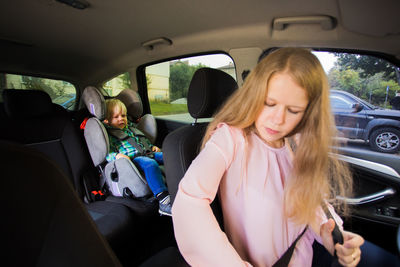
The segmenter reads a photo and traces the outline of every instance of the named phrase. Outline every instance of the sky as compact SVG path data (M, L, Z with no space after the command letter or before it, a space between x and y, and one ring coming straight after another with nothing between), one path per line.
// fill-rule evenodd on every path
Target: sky
M231 61L232 62L231 58L226 55L220 54L216 54L218 55L212 55L200 56L192 57L188 58L190 66L191 65L196 65L200 63L202 63L210 67L215 68L228 65ZM333 67L334 63L336 60L333 54L325 52L313 52L318 58L320 61L326 73ZM207 64L204 63L207 62Z
M329 71L333 66L336 60L335 56L331 53L325 52L313 52L318 58L320 61L326 73L330 72Z

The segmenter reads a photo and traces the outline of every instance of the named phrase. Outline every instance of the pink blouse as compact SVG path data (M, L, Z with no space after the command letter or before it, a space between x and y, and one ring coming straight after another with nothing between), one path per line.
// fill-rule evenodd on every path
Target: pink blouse
M205 147L191 165L179 185L179 189L172 208L173 220L175 235L179 248L186 261L193 266L271 266L278 260L302 231L306 225L297 225L290 220L286 219L283 213L283 202L284 186L289 176L292 167L290 150L286 146L277 149L266 145L256 134L251 134L246 148L245 140L241 130L222 123L211 137ZM293 254L289 266L311 266L313 253L312 244L315 238L321 243L319 235L319 229L314 230L310 227L299 241ZM212 212L209 204L214 200L218 190L223 212L225 233L221 230ZM317 215L321 224L325 222L326 218L321 209ZM341 225L341 219L334 213L335 220ZM247 164L248 168L243 168Z

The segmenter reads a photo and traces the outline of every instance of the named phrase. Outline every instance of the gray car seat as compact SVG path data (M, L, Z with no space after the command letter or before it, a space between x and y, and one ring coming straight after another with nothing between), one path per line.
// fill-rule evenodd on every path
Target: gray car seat
M108 133L102 122L105 116L105 101L103 96L98 89L92 86L88 86L84 91L82 95L82 101L89 111L94 117L88 118L84 131L85 139L94 165L98 167L103 177L100 185L107 185L110 193L116 197L132 197L137 199L148 200L154 199L151 191L147 184L147 182L140 170L133 164L131 160L121 158L111 162L106 162L106 157L110 151ZM157 125L153 116L149 114L141 117L143 110L142 103L138 94L134 90L125 89L115 97L119 99L127 106L127 113L129 120L135 123L137 128L152 142L157 138Z
M82 96L82 100L90 112L94 117L88 119L84 131L84 135L92 159L95 166L98 167L103 177L101 186L105 184L109 187L109 191L116 197L127 197L132 195L136 198L145 198L151 196L151 191L147 184L146 180L131 160L121 158L111 162L106 162L106 157L110 152L109 139L107 131L102 122L105 116L105 101L103 95L94 86L90 86L84 89ZM135 92L130 90L132 93L125 91L117 97L127 106L127 111L134 121L140 115L141 103L140 98L136 97Z

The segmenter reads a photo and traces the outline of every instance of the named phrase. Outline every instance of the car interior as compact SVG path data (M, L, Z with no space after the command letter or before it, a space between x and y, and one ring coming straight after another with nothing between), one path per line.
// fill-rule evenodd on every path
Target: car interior
M179 251L175 238L171 217L158 214L158 203L143 183L144 175L133 162L123 159L108 163L105 157L110 151L107 131L102 123L105 113L104 100L117 98L126 104L129 117L148 139L163 151L164 163L161 169L173 203L181 179L200 150L201 141L208 123L232 92L240 89L247 75L264 55L279 47L302 47L312 50L326 70L333 94L343 92L360 103L348 103L339 109L332 108L338 128L339 158L350 166L354 182L353 197L337 197L351 207L351 216L344 218L344 228L361 235L375 246L367 262L362 260L359 266L400 266L400 112L391 101L400 90L400 21L398 17L400 2L392 0L304 0L297 2L287 0L215 1L182 1L19 0L0 2L0 152L4 183L1 189L5 212L1 227L6 246L5 266L188 266ZM223 215L217 199L210 205L223 230ZM131 180L135 185L116 183L123 179ZM112 183L122 188L109 188Z

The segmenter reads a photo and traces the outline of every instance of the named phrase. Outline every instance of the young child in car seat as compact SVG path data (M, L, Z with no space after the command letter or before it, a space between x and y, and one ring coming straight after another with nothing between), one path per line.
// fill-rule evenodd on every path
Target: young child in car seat
M145 177L152 192L159 202L159 214L171 216L171 211L170 196L162 175L158 163L163 164L163 159L161 150L156 146L151 144L149 140L145 139L144 142L147 142L146 146L150 146L153 152L154 158L151 158L145 155L138 155L139 151L127 140L121 140L109 134L110 144L110 153L105 157L108 162L124 157L131 160L138 165L140 169L144 172ZM106 116L104 122L107 128L116 128L122 130L140 146L144 147L144 145L141 141L129 128L134 126L132 122L128 121L127 116L127 109L124 103L117 99L106 100Z
M333 153L334 120L330 111L328 80L319 60L309 50L298 48L282 48L271 53L259 62L255 69L250 72L243 85L226 101L207 128L200 153L191 164L180 183L172 209L174 230L177 243L184 258L192 266L273 266L294 243L293 253L289 258L290 262L280 266L311 266L313 258L313 241L318 241L332 255L336 254L342 266L356 266L360 260L361 254L360 247L365 240L359 235L341 229L344 243L334 243L332 234L336 222L342 229L342 221L333 209L332 204L339 208L346 205L342 202L334 201L336 195L347 196L352 187L352 180L348 170ZM219 226L210 204L217 196L221 204L224 232ZM325 208L329 209L335 220L327 218Z

